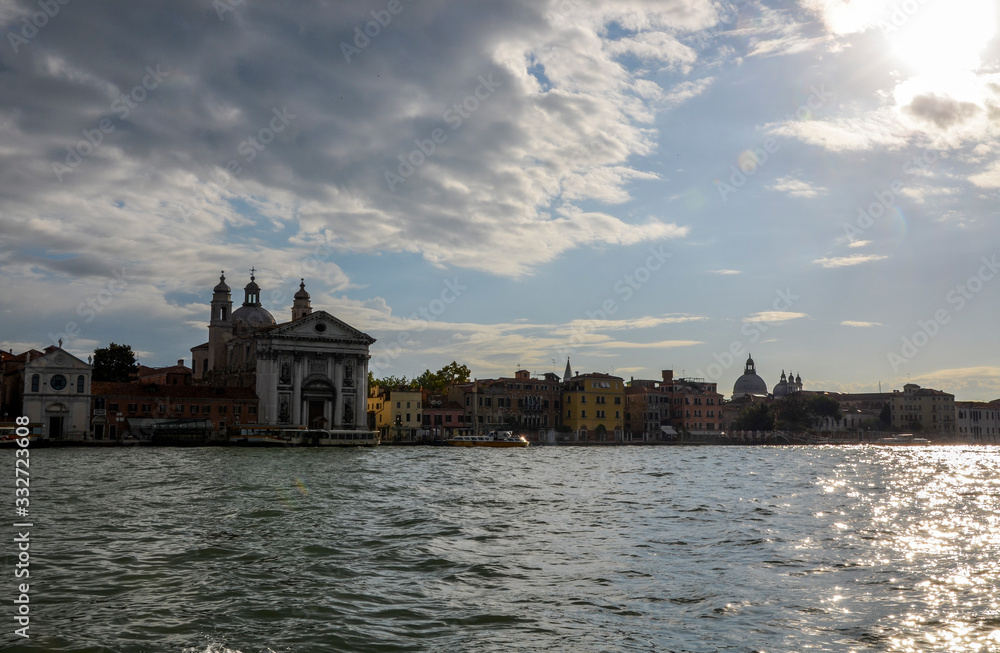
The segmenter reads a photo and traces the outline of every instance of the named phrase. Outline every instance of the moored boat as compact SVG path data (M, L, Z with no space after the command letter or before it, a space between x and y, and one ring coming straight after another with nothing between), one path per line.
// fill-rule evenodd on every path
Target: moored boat
M493 431L486 435L471 435L457 436L446 441L446 444L450 446L473 447L499 447L503 448L512 447L528 447L529 443L524 436L516 435L509 431Z
M874 442L875 445L898 446L924 446L932 444L931 441L925 438L918 438L911 434L898 434L900 435L880 438Z

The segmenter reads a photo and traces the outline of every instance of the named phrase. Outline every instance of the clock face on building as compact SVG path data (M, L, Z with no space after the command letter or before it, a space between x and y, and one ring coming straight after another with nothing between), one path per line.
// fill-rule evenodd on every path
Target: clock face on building
M63 389L67 386L67 381L65 376L58 374L53 376L50 380L49 385L51 389L58 391Z

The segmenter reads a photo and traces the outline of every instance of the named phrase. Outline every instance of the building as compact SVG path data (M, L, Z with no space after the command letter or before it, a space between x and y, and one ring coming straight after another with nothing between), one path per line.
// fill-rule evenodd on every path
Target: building
M456 436L471 434L472 427L471 421L466 422L465 409L461 403L448 399L447 394L424 391L422 414L424 436L431 439L449 439Z
M601 373L589 373L571 377L562 384L563 425L572 433L571 440L580 442L624 441L625 386L623 378Z
M1000 399L991 402L955 401L956 419L956 434L964 440L970 440L974 442L993 443L1000 441Z
M724 429L723 412L723 397L717 390L717 384L697 378L678 378L673 380L672 396L673 400L671 418L673 426L678 432L697 435L713 435L721 433Z
M641 380L631 379L625 389L625 440L651 442L676 440L677 434L671 424L671 413L673 393L673 370L662 370L662 380Z
M296 426L346 433L367 432L367 389L369 349L374 339L323 310L314 311L303 279L294 295L290 320L279 324L260 302L261 290L251 269L250 281L244 288L245 297L241 308L232 311L231 291L223 274L214 289L210 307L209 341L191 349L194 382L217 387L246 387L254 389L259 399L258 424Z
M185 366L183 359L179 359L176 365L172 366L153 368L139 364L137 373L138 381L145 383L164 385L191 385L193 377L193 370Z
M16 417L24 415L23 408L23 396L25 387L24 366L33 359L41 358L45 353L34 349L15 355L11 352L4 352L0 360L0 406L4 422L13 422Z
M923 388L916 384L906 384L902 392L896 391L892 394L890 402L892 426L894 430L917 431L948 437L956 435L956 412L954 396L939 390Z
M421 439L423 434L423 419L422 415L423 391L406 388L389 389L376 386L372 388L371 395L368 399L368 408L375 418L368 425L381 433L382 441L413 441Z
M224 437L234 432L240 425L257 424L258 398L252 388L234 387L216 387L178 383L157 383L144 381L123 383L109 382L94 382L92 388L92 433L95 440L118 440L127 438L146 439L153 435L154 427L178 427L187 424L197 424L199 429L210 432L210 436Z
M41 424L43 438L55 440L82 440L88 435L91 400L91 378L92 366L57 346L48 346L40 357L26 357L23 369L22 407L20 413L28 417L30 422Z

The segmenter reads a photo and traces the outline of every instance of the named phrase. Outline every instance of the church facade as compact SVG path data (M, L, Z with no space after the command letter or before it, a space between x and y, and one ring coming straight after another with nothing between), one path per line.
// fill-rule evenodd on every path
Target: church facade
M231 293L223 274L213 290L208 342L191 349L195 382L221 387L253 387L258 398L257 424L327 430L333 432L367 432L367 389L369 350L375 339L323 310L313 310L303 280L295 294L289 322L278 323L260 303L261 290L253 275L244 289L245 297L242 306L233 311Z

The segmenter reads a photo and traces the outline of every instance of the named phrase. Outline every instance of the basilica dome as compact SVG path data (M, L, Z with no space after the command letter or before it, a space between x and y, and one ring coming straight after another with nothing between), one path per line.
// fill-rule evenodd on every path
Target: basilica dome
M755 372L755 365L752 357L748 357L743 375L738 378L734 385L733 392L733 398L740 397L746 395L768 395L767 383Z

